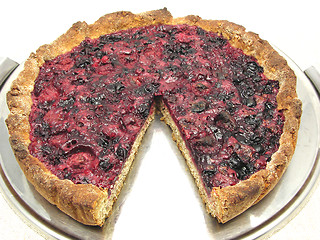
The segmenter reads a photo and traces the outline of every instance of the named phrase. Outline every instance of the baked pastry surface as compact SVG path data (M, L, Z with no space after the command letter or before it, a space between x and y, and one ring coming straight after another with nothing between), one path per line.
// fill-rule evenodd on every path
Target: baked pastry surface
M10 114L6 122L10 135L10 142L19 163L27 178L47 200L78 221L90 225L103 225L106 217L110 214L112 206L120 191L146 129L154 117L155 109L159 107L166 123L173 129L173 136L185 158L209 212L223 223L233 218L261 200L276 184L287 167L294 152L301 113L301 103L296 94L296 79L292 70L287 66L286 62L269 44L254 33L248 32L241 26L225 21L204 20L196 16L173 19L168 10L164 9L135 15L129 12L119 12L106 15L91 25L81 22L74 24L69 31L50 44L42 46L26 60L24 69L14 82L7 98ZM123 122L126 134L121 135L121 140L111 142L109 137L98 141L95 149L101 149L98 153L91 150L93 145L88 146L89 140L79 142L86 137L73 137L66 140L72 145L66 146L64 154L69 153L84 162L94 156L99 155L113 143L113 152L104 152L106 161L99 157L94 160L102 173L107 171L108 182L103 181L103 173L100 182L94 177L90 178L71 172L63 172L61 166L68 160L68 156L60 155L53 151L46 143L49 138L43 131L43 123L40 128L37 119L44 112L48 113L50 99L46 99L46 105L41 109L39 104L41 92L48 91L47 96L54 96L47 85L40 84L39 78L47 79L46 71L48 64L56 63L72 52L85 48L85 44L98 44L93 39L101 39L104 35L113 37L112 43L117 43L116 35L136 33L139 29L161 33L168 31L197 32L198 36L204 35L214 37L211 43L220 48L229 43L231 51L241 50L238 56L248 56L244 62L250 64L248 68L250 81L258 76L257 82L263 80L269 86L261 90L261 95L274 96L266 98L269 102L276 101L277 106L263 102L264 109L259 111L264 112L259 121L264 121L262 117L274 119L279 119L277 127L271 119L268 123L274 128L280 127L279 131L274 131L268 140L274 137L277 143L268 148L275 150L271 154L265 149L261 149L261 144L255 144L232 132L235 145L230 144L234 150L236 145L247 152L239 151L236 156L234 151L229 154L229 163L232 155L232 163L225 166L220 162L218 168L195 159L202 159L193 150L199 147L202 156L206 156L208 146L217 146L218 133L225 136L225 132L217 132L217 126L226 129L235 127L233 113L222 110L207 115L213 116L215 138L201 137L199 133L194 139L190 134L190 128L178 121L185 120L184 115L201 116L211 108L199 98L214 85L206 85L210 80L197 75L195 93L179 105L177 99L173 99L166 93L185 88L173 77L177 77L173 64L179 56L196 54L187 45L177 50L174 45L167 48L171 69L167 75L172 78L164 79L163 75L144 75L152 80L134 78L130 75L132 81L148 84L149 88L137 93L132 102L139 104L135 110L141 119L135 128L126 129L136 118L127 122L117 117L112 123ZM77 94L72 99L71 95L56 102L57 109L69 114L77 99L91 106L99 106L111 108L116 102L105 105L98 98L101 94L89 99ZM245 92L240 86L232 92L243 102L236 101L234 96L229 97L239 105L244 105L253 111L259 103L256 93ZM119 79L111 83L112 88L105 87L105 91L111 95L127 98L126 91L129 87L125 82L119 85ZM230 75L212 70L218 83L225 82ZM82 61L75 63L76 68L92 71L86 67L95 63ZM230 177L223 182L221 178L216 179L217 173L228 169ZM100 62L116 68L117 62L108 62L108 59L96 55ZM88 80L83 77L72 79L77 87L82 86ZM64 125L59 131L67 131L70 137L72 132L65 129L77 127ZM112 176L108 175L113 166L121 166ZM122 143L124 137L134 133L134 138ZM148 101L144 100L140 102L140 95L149 95ZM145 65L152 64L153 56L145 60ZM255 161L243 161L244 156L251 156ZM161 96L157 105L152 99L156 95ZM111 156L117 155L118 160L110 161ZM101 77L112 73L101 71ZM232 78L231 82L240 85L238 81ZM176 106L180 107L180 116L176 110ZM81 108L74 115L80 116L79 111L85 110ZM80 128L87 124L81 120ZM124 55L129 54L119 47ZM257 159L262 161L257 168ZM140 50L146 55L147 49ZM226 103L228 99L224 98L221 102ZM189 42L185 38L179 42ZM254 112L250 114L256 116L259 112ZM245 129L236 133L246 133ZM204 165L211 169L201 169ZM125 59L130 63L136 60ZM100 130L106 135L110 132ZM158 39L158 43L167 44ZM224 93L231 93L228 88ZM77 75L84 74L78 70ZM97 84L106 83L99 80ZM163 39L159 34L156 38ZM182 114L182 109L188 113ZM253 158L253 154L260 155ZM185 106L186 101L190 107ZM243 115L243 119L249 115ZM95 90L100 86L96 85Z

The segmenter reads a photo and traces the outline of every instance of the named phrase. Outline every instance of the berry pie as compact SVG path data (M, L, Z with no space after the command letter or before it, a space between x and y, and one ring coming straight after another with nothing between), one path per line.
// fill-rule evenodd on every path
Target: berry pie
M196 16L175 18L165 9L135 15L129 12L119 12L106 15L91 25L81 22L75 23L66 33L50 44L42 46L28 58L21 73L13 83L6 97L10 112L6 121L10 136L10 142L15 155L25 175L41 195L68 215L84 224L102 226L121 190L144 134L155 115L159 113L172 130L172 135L185 159L209 213L224 224L261 200L276 184L287 167L294 152L301 115L301 103L296 94L296 77L285 61L269 44L254 33L245 31L243 27L227 21L204 20Z

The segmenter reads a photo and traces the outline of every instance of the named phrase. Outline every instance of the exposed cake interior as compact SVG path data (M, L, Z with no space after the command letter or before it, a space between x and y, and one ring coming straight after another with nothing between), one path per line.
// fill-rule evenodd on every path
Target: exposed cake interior
M276 97L279 89L278 82L266 78L261 67L254 58L244 54L242 50L232 47L228 41L215 33L205 31L199 27L184 25L161 25L136 28L102 36L97 39L87 39L71 51L44 63L41 68L32 93L33 106L29 117L31 128L29 152L44 163L48 169L60 179L69 179L75 183L92 184L111 191L126 164L127 158L132 155L132 147L154 110L155 97L159 97L170 115L179 132L207 194L214 187L232 186L249 177L254 173L265 168L273 153L277 151L285 117L277 108Z

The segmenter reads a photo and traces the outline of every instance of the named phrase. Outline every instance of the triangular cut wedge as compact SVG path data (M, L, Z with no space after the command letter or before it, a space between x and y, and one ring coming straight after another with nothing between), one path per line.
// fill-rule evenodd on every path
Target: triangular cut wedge
M166 9L136 15L129 12L121 12L105 15L92 25L81 22L74 24L69 31L50 44L42 46L35 52L31 54L18 78L14 82L7 96L7 100L10 111L7 121L11 144L17 159L27 178L47 200L78 221L88 225L102 225L109 214L128 173L144 134L157 111L161 112L164 120L172 129L173 137L185 158L209 213L223 223L235 217L262 199L276 184L285 170L294 152L301 113L301 103L296 94L296 78L284 59L265 41L238 25L225 21L204 20L195 16L174 19Z

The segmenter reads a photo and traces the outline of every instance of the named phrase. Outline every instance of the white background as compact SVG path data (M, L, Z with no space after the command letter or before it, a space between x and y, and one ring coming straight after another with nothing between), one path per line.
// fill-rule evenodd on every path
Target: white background
M225 19L243 25L250 31L256 32L264 39L275 45L289 56L304 70L312 65L320 67L320 8L316 1L276 1L272 0L264 1L229 1L225 0L213 1L203 1L199 0L189 1L151 1L96 1L92 0L82 1L57 0L53 1L0 1L0 56L10 58L21 64L27 57L41 45L51 42L66 31L74 22L81 21L92 23L104 14L122 10L127 10L136 13L167 7L174 17L179 17L191 14L198 15L205 19ZM315 235L320 237L320 230L317 224L320 220L320 208L318 203L320 199L320 193L318 189L305 209L283 229L271 237L271 239L316 239ZM0 195L0 239L43 239L21 221L8 206Z

